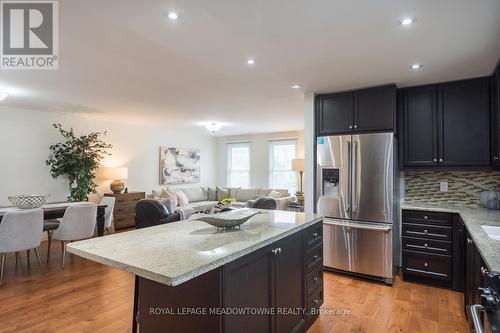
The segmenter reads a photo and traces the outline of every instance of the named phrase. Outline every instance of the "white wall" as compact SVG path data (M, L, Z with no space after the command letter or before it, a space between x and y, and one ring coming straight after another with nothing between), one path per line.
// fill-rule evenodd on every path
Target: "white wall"
M268 180L269 164L269 141L281 139L297 139L297 158L304 158L304 131L292 131L290 132L285 132L245 135L221 137L217 138L217 176L218 184L223 185L227 185L227 143L238 142L250 142L251 166L251 187L256 188L269 188Z
M205 185L216 185L215 158L216 146L214 138L205 134L202 128L199 133L192 131L178 131L160 126L134 125L93 119L84 116L4 108L0 109L0 206L10 205L7 196L14 194L37 193L50 195L50 202L64 201L68 195L67 182L63 179L53 179L45 162L49 154L48 146L63 139L51 125L58 121L65 128L73 127L77 134L86 134L92 131L107 131L108 135L103 139L107 142L113 144L112 155L102 163L108 166L128 166L128 178L125 182L130 191L138 190L148 192L155 188L159 188L159 146L191 148L199 148L201 152L201 183ZM98 180L100 193L109 192L109 181Z

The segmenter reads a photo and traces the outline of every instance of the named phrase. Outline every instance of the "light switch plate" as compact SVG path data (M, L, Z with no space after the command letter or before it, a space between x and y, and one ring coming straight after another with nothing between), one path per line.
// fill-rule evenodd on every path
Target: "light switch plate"
M447 181L443 181L441 182L440 183L440 191L443 192L448 192L448 183Z

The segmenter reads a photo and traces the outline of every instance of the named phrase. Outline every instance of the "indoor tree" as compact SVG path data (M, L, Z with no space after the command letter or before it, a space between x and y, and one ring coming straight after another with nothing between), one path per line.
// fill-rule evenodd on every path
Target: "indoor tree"
M100 161L107 155L111 155L107 150L113 147L100 139L100 135L106 135L106 132L93 132L87 135L76 136L72 128L68 130L63 129L60 123L52 124L59 132L66 141L49 146L49 149L51 153L45 163L51 167L50 171L53 178L55 178L66 175L69 180L69 195L68 200L73 201L87 201L89 193L96 193L95 175L100 166Z

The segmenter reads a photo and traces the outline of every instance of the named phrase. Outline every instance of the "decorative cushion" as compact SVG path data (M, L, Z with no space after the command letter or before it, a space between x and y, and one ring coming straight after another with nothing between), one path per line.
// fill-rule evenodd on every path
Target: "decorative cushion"
M160 198L161 196L162 191L152 190L152 198Z
M269 193L269 197L274 199L279 198L281 197L281 193L275 190L273 190Z
M229 196L230 198L234 198L236 194L236 192L240 189L242 188L240 187L236 187L232 188L229 188Z
M231 197L235 198L238 201L245 202L251 199L253 199L257 196L260 197L258 191L258 189L238 189L233 191L235 192L234 196Z
M178 206L184 206L188 204L189 202L189 200L185 193L181 190L175 190L174 193L177 196Z
M216 187L209 187L207 188L208 194L208 201L217 201L217 192Z
M199 187L188 188L184 188L180 190L187 196L188 202L192 202L205 201L208 199L207 194L208 193L204 191L202 187L198 186Z
M219 187L216 188L217 199L215 200L220 201L222 200L230 197L229 193L229 189L226 189Z
M160 198L169 199L171 200L173 207L174 208L178 206L178 199L176 194L171 192L169 192L164 189L163 189L160 195Z

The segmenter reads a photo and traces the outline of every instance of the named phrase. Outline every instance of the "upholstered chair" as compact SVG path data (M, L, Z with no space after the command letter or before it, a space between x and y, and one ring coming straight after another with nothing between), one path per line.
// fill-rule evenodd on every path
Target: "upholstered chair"
M62 250L62 267L64 270L66 253L66 246L67 242L91 238L93 235L95 230L97 214L97 205L90 203L84 203L80 205L68 206L62 219L59 219L60 223L59 227L53 233L53 240L61 240Z
M7 212L3 217L0 226L0 287L2 283L6 253L13 252L28 250L28 259L29 261L29 250L33 248L42 274L45 274L39 257L38 248L41 244L43 229L43 209L31 209L33 210Z
M114 216L113 211L114 213L115 200L117 200L113 197L106 197L106 196L101 199L100 203L108 206L105 209L105 216L104 229L107 234L110 234L111 227L113 222Z

